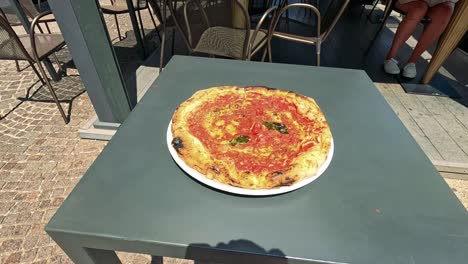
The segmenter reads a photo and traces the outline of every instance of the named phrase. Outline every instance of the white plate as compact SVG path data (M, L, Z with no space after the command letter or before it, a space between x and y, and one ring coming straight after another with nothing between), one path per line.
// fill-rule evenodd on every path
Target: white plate
M329 165L332 159L334 152L334 143L332 138L331 142L330 149L326 160L322 166L318 170L316 175L304 179L292 185L288 186L283 186L278 188L272 189L259 189L255 190L236 187L218 182L214 180L209 179L199 172L194 169L190 167L178 156L177 151L173 148L171 143L173 139L171 128L172 119L167 130L167 145L170 153L177 164L187 173L192 177L201 182L207 185L212 187L226 192L244 195L253 196L261 196L274 195L293 191L302 187L312 182L320 176L322 175Z

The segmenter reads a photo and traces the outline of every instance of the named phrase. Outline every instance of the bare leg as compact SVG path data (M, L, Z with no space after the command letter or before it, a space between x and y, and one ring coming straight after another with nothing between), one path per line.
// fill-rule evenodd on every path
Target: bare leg
M399 49L407 40L411 36L415 30L418 24L426 14L428 9L428 5L424 2L419 0L404 4L396 3L396 7L407 13L403 20L400 24L398 28L394 37L392 45L387 55L387 60L395 57Z
M454 7L454 3L450 2L445 2L429 8L427 15L431 20L424 30L417 44L408 61L408 63L414 63L427 48L435 41L436 41L445 29L450 20Z

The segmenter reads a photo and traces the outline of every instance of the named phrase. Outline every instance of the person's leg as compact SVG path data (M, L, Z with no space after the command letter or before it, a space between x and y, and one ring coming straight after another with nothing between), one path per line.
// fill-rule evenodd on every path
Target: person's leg
M404 4L396 3L396 7L406 13L406 15L400 24L397 30L393 40L392 45L387 55L387 60L395 57L399 49L407 40L411 36L415 30L419 22L423 19L427 12L429 7L425 2L417 0Z
M416 61L421 55L442 33L445 29L450 19L453 12L454 3L450 2L446 2L433 6L428 9L427 16L431 19L429 23L425 28L419 40L408 61L408 63L415 63Z

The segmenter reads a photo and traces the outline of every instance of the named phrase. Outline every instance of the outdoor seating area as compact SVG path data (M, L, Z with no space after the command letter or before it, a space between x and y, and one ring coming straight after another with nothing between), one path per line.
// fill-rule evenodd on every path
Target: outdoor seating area
M415 60L416 78L388 74L384 66L398 29L408 15L397 1L325 0L0 0L0 263L129 263L134 264L236 263L462 263L467 259L468 203L468 0L455 2L452 17L441 37ZM430 14L420 21L394 58L402 70L431 21ZM289 169L303 153L314 149L300 168L308 172L296 177ZM279 97L281 90L306 101L318 109ZM210 87L216 92L199 105L201 93ZM252 187L265 181L276 181L274 187ZM188 158L186 150L194 148L195 157ZM230 165L243 176L233 176ZM233 87L241 95L227 93ZM299 140L311 136L313 142ZM330 130L330 143L324 136Z

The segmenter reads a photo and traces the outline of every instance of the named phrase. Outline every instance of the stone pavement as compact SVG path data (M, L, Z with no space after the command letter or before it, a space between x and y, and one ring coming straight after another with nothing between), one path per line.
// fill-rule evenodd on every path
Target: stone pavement
M61 103L66 112L70 108L71 122L65 125L46 87L42 85L27 63L20 62L22 71L17 72L14 61L0 61L0 264L15 263L72 263L68 258L43 230L46 224L97 156L106 145L106 141L81 140L78 135L78 128L94 115L94 110L76 70L72 68L67 69L68 74L60 82L52 83L60 100L72 100L71 104ZM162 258L154 258L151 262L150 257L138 254L118 253L123 263L163 263ZM112 42L118 41L114 17L105 16ZM119 22L123 35L132 28L128 16L120 14ZM68 61L70 57L67 50L58 54L61 61ZM187 261L165 258L164 263L187 263ZM147 12L143 12L144 25L151 25ZM15 28L19 35L24 32L20 26ZM58 30L56 26L52 26L53 32Z
M40 83L30 68L17 72L13 61L0 61L0 260L0 264L15 263L72 263L61 250L47 235L43 230L45 225L93 161L106 145L105 141L81 140L78 135L78 128L92 116L94 111L76 70L69 69L66 77L53 85L62 100L72 100L71 104L63 103L65 110L71 108L71 122L65 126L55 105L51 102L49 93ZM191 261L163 258L156 258L151 261L149 256L135 254L119 253L119 257L126 263L186 263ZM458 196L468 206L466 186L465 181L447 180ZM112 20L107 17L112 39L116 36L115 27ZM121 28L125 30L129 28L128 19L122 18ZM59 57L67 57L66 52ZM27 64L21 63L23 69Z

